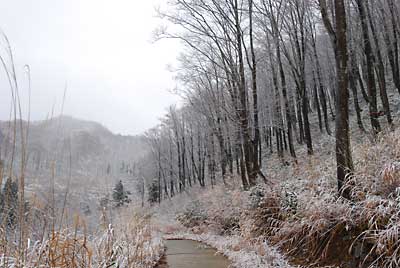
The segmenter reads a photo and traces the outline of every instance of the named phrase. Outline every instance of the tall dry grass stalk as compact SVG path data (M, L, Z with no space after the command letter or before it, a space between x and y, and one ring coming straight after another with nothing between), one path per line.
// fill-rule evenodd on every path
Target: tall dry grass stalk
M13 169L17 146L17 130L19 127L20 138L19 136L20 148L20 172L15 178L18 185L18 240L19 262L23 263L25 256L25 221L25 178L26 166L27 146L29 134L30 108L30 96L31 92L30 83L30 71L29 66L25 66L25 69L28 76L28 88L29 100L28 113L27 126L24 128L23 117L24 119L21 103L20 91L13 53L10 42L5 34L1 32L1 36L4 41L5 56L0 55L0 59L8 81L11 93L12 101L11 109L13 116L13 120L12 129L13 133L12 152L9 171L9 177L12 181L14 178L13 173ZM0 180L2 184L3 175Z

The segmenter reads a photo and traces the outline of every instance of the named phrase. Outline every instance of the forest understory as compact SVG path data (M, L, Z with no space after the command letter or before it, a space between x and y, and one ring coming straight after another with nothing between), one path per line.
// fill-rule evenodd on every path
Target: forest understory
M315 139L315 154L309 157L306 150L299 149L297 163L288 160L291 164L274 155L268 156L264 169L268 182L244 191L240 188L240 178L231 177L226 182L229 186L221 184L211 189L196 188L164 202L155 208L156 222L166 239L170 238L191 239L203 242L216 248L230 259L234 267L342 267L346 268L359 267L396 267L400 258L399 231L400 217L399 211L400 205L400 130L396 121L394 129L385 129L375 140L357 130L352 133L353 152L355 171L347 183L352 195L350 200L338 196L336 181L336 162L332 151L334 147L334 137L322 135Z

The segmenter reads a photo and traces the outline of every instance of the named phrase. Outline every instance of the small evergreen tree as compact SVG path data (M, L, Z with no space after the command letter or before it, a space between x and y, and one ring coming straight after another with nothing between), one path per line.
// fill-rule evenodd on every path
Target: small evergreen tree
M150 204L153 204L160 201L159 198L159 188L158 181L156 180L149 185L148 190L148 200Z
M130 203L131 200L130 200L128 196L129 192L125 191L121 180L115 185L112 196L114 201L116 205L116 207L119 207L125 204L126 203Z
M17 218L18 196L18 184L10 178L8 178L3 188L0 199L0 211L2 219L2 221L6 222L8 227L12 228L15 226Z

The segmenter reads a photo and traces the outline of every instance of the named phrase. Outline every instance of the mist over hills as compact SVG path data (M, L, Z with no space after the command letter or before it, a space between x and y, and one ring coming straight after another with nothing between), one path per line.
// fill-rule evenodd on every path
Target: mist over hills
M72 160L82 168L88 168L85 161L95 158L99 161L105 162L115 160L133 161L145 153L145 146L141 136L125 136L113 133L99 123L77 119L69 116L61 116L48 120L31 122L29 127L27 152L31 161L39 155L63 155L67 151L73 155ZM5 143L11 143L13 134L13 123L6 121L0 121L0 141L4 140ZM20 122L17 122L17 146L19 146L20 134ZM27 122L23 121L24 135L26 135ZM2 147L6 146L4 143Z
M64 207L65 194L69 195L67 207L71 215L75 212L84 212L90 222L98 221L99 205L99 200L110 195L116 182L122 180L127 190L134 192L137 182L135 167L135 163L141 159L147 152L147 146L142 136L125 136L113 133L105 127L98 123L79 119L68 116L61 116L48 120L29 122L23 121L17 121L14 129L14 122L0 121L0 155L5 168L4 177L9 177L12 169L13 177L19 176L21 168L21 152L26 151L26 166L25 179L28 196L36 196L45 203L50 202L52 198L50 193L54 193L55 206L59 208ZM22 150L21 135L28 135L26 149ZM13 152L14 136L15 136L15 146L14 157L12 157ZM21 125L23 130L21 134Z
M1 158L6 159L5 166L10 167L13 139L15 133L16 147L13 168L14 172L19 173L19 165L21 148L21 124L23 129L23 135L28 135L26 150L28 182L44 177L48 177L54 170L61 183L65 177L72 176L72 181L81 181L84 177L86 181L95 181L99 187L99 180L107 176L111 182L120 178L121 169L123 165L125 173L134 171L128 169L133 167L135 162L146 154L147 148L142 136L125 136L113 133L99 123L82 120L68 116L62 116L47 120L30 122L28 129L28 121L17 122L14 134L14 122L0 121L0 134Z

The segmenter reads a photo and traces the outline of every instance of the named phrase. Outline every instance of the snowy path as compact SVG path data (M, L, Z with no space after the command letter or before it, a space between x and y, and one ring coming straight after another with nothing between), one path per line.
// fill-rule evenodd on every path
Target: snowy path
M165 242L167 250L166 251L166 261L169 268L205 268L203 267L212 268L228 268L229 264L228 260L224 256L216 254L217 253L215 249L209 247L204 244L191 240L166 240Z
M185 239L197 241L204 243L212 247L216 248L218 252L226 256L231 263L231 267L240 268L293 268L299 266L291 266L287 261L277 250L266 243L262 242L257 245L247 245L240 236L224 236L209 234L203 234L199 235L183 232L169 235L164 237L166 239Z

